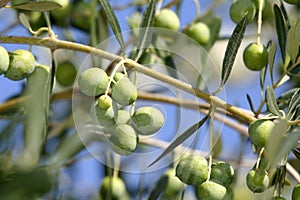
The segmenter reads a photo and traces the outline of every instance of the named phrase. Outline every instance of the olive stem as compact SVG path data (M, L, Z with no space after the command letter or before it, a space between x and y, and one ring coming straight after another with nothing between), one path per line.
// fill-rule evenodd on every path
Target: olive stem
M135 108L135 100L132 104L130 114L130 116L133 116ZM137 84L137 71L135 71L134 74L134 80L133 80L135 87Z
M118 177L119 169L120 169L121 159L119 154L115 153L114 154L114 166L113 177Z
M259 166L264 150L266 149L264 147L260 150L256 164L256 172L259 168Z
M156 17L158 15L161 9L163 0L159 0L157 4L157 7L155 15Z
M265 0L259 0L259 7L258 14L258 18L257 25L258 23L257 34L257 43L258 45L261 44L260 38L261 32L262 22L262 18L263 2Z

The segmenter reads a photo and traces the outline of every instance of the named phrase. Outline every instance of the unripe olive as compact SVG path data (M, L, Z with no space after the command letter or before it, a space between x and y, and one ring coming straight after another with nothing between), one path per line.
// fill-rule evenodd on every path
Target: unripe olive
M26 50L18 49L20 50L15 50L10 57L10 63L8 69L5 74L6 77L12 80L21 80L27 77L34 71L36 63L35 59L31 52L30 52Z
M260 119L253 122L249 125L248 130L249 137L253 144L260 147L265 147L268 140L271 134L274 127L275 126L273 122L267 119Z
M271 200L287 200L283 197L277 196L276 197L272 197Z
M299 200L300 198L300 184L298 184L293 188L292 195L292 200Z
M243 60L246 67L250 70L256 71L260 71L263 68L268 64L268 52L265 46L261 44L254 43L250 43L244 50L243 55Z
M197 192L199 199L204 200L223 200L228 199L227 189L223 186L219 184L212 181L207 181L203 183L198 187Z
M110 96L106 95L101 95L98 99L98 100L97 104L100 109L105 110L111 107L112 105L112 98L111 100Z
M115 200L119 200L126 196L127 190L126 192L126 187L124 182L121 178L117 177L114 177L106 176L103 180L101 184L100 191L100 195L102 199L107 200L105 199Z
M248 13L247 20L247 22L248 24L253 21L254 17L255 17L256 11L255 5L250 1L252 0L235 0L232 4L230 8L230 16L232 20L236 23L239 23L246 14Z
M266 172L261 170L255 171L257 170L252 170L247 174L246 181L247 185L250 190L255 193L259 193L263 192L268 188L269 182L269 178Z
M117 82L113 84L112 89L112 98L119 104L124 106L132 104L137 98L137 89L134 84L130 81L128 77L124 75L123 76L119 74L118 72L114 78L116 81Z
M91 109L91 114L92 116L95 115L100 125L105 127L109 127L115 124L115 118L117 110L115 105L110 106L108 109L102 109L97 105L99 104L95 104Z
M75 4L75 8L73 9L72 16L72 25L73 25L78 28L87 31L91 30L90 29L90 21L92 14L92 10L95 8L92 8L91 3L89 3L85 1L81 1L77 4Z
M208 177L208 164L205 158L201 156L197 155L192 155L185 157L180 160L176 167L176 176L184 183L191 185L199 185L205 181Z
M116 120L115 118L116 124L126 124L130 123L131 117L129 112L125 110L119 110L118 113Z
M134 113L132 117L132 124L135 129L142 135L148 135L156 133L159 129L160 130L163 125L165 120L163 115L157 108L151 107L139 107Z
M210 30L208 26L204 23L203 22L199 22L195 24L193 24L187 29L186 34L189 36L201 45L204 45L208 43L210 38Z
M70 14L72 9L72 2L71 4L70 0L49 0L55 2L61 5L63 7L50 11L51 14L56 20L60 21L58 20L63 20L67 18Z
M8 69L9 65L9 55L5 48L4 49L1 45L0 48L0 75L4 74Z
M300 0L284 0L285 2L290 4L299 5L300 4Z
M220 184L226 187L228 187L232 184L234 177L234 171L232 167L229 163L223 162L219 162L217 163L213 163L211 167L211 171L210 180Z
M71 86L74 82L76 77L77 71L76 67L71 63L68 61L61 63L57 66L56 77L56 79L59 84L63 86Z
M156 27L169 29L174 31L178 31L180 26L180 22L178 17L177 15L174 11L167 9L162 9L159 13L155 18L155 25Z
M175 176L175 170L176 169L172 168L170 169L169 169L163 174L161 178L167 178L167 182L166 187L163 192L163 198L166 199L176 199L178 196L180 192L184 187L185 186L184 183L181 182L178 177Z
M138 139L137 135L135 131L130 125L126 124L118 124L109 130L111 135L110 142L111 140L113 150L117 153L121 155L128 155L132 153L136 150L138 143Z
M109 81L109 79L105 71L99 68L89 68L81 73L79 77L78 82L79 88L82 93L88 96L96 96L104 93L108 85Z

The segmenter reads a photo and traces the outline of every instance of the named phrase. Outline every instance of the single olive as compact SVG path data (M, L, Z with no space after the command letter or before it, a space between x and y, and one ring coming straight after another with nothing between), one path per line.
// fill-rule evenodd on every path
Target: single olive
M195 24L193 24L186 30L186 34L189 36L201 45L204 45L208 43L210 39L210 30L208 26L204 23L203 22L199 22Z
M191 155L186 157L185 157L180 160L176 167L176 176L184 183L191 185L199 185L208 179L208 164L205 158L199 155Z
M250 43L244 50L243 55L243 60L245 65L249 70L258 71L259 71L265 67L268 63L268 52L265 46L261 44L254 43Z
M61 63L57 66L56 75L56 79L59 84L66 87L73 85L74 82L77 74L77 70L76 68L71 62L67 61L62 63Z
M118 113L116 120L115 118L116 124L129 124L131 119L130 113L128 111L124 110L119 110Z
M124 181L120 178L118 177L114 177L106 176L103 180L101 184L100 191L100 195L102 199L107 200L105 199L114 200L119 200L126 196L127 191L126 188Z
M198 186L197 190L197 194L200 200L225 200L229 199L229 196L228 196L226 187L212 181L207 181Z
M138 137L135 131L130 125L126 124L118 124L113 127L109 129L111 135L110 142L111 140L113 150L117 153L121 155L128 155L132 153L136 150L138 143Z
M275 126L273 122L267 119L259 119L249 124L248 131L249 137L253 144L260 147L265 147L268 140L271 134L274 127Z
M21 80L27 77L34 71L36 64L36 63L35 59L31 52L27 51L28 50L18 49L20 50L15 50L10 57L10 63L8 69L5 74L6 77L12 80Z
M220 161L222 162L213 163L211 167L211 171L210 180L220 184L226 187L227 188L232 184L234 177L234 171L232 167L229 163L224 162Z
M180 26L180 22L178 17L176 13L173 11L169 9L162 9L155 18L155 26L159 28L164 28L169 29L174 31L178 31Z
M9 55L7 51L4 47L0 46L0 75L4 74L8 69L9 65Z
M229 13L231 18L235 23L239 23L246 14L248 14L247 17L247 22L248 24L253 21L254 18L256 13L256 9L254 4L253 4L251 0L235 0L231 5Z
M104 93L108 85L109 81L109 79L105 71L99 68L89 68L81 73L79 77L78 82L79 90L84 94L88 96L97 96Z
M259 193L263 192L268 188L269 184L269 178L266 172L266 171L261 170L255 171L257 170L252 170L247 174L246 181L247 185L250 190L255 193Z
M105 110L111 107L112 105L112 100L110 96L106 95L101 95L98 99L98 100L97 104L100 109Z
M132 117L132 124L135 129L142 135L150 135L155 133L159 130L160 130L163 125L165 120L163 114L156 108L147 106L145 107L141 107L137 109L134 113Z
M175 170L174 168L170 168L162 175L161 179L166 178L167 180L166 188L164 190L162 195L163 199L175 199L179 196L180 192L185 186L185 184L181 182L179 178L175 176Z
M293 188L292 195L292 200L299 200L300 198L300 184L298 184Z

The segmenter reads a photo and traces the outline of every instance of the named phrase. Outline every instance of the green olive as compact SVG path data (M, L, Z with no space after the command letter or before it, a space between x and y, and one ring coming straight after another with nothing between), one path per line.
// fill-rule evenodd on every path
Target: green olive
M176 176L184 183L191 185L199 185L208 179L208 164L205 158L201 156L197 155L191 155L189 156L185 157L180 160L176 167Z
M300 0L284 0L285 2L290 4L299 5L300 4Z
M250 1L252 0L235 0L232 4L229 11L231 19L236 23L239 23L246 14L248 13L247 20L247 22L248 24L253 21L254 17L255 17L256 11L255 5Z
M256 71L260 71L263 68L268 64L268 52L265 46L261 44L254 43L250 43L244 50L243 55L243 60L246 67L250 70Z
M253 122L249 125L248 130L249 137L253 144L260 147L265 147L268 140L271 134L274 127L275 126L273 122L267 119L260 119Z
M4 49L1 45L0 48L0 75L4 74L8 69L9 65L9 55L5 48Z
M111 135L110 142L111 140L113 150L117 153L121 155L128 155L132 153L136 150L138 143L138 137L135 131L130 125L126 124L117 124L117 125L110 129L109 130Z
M178 31L180 26L180 22L178 17L176 13L171 10L167 9L162 9L159 13L155 18L155 26L159 28L164 28L169 29L174 31Z
M252 170L247 174L246 181L247 185L250 190L255 193L259 193L263 192L268 188L269 184L269 178L266 172L262 170L257 170L259 171L253 170Z
M116 120L116 124L129 124L131 119L130 113L128 111L124 110L119 110L118 113L117 118L114 120Z
M100 195L102 199L107 200L105 199L114 200L119 200L126 196L127 191L126 188L124 181L120 178L118 177L114 177L106 176L103 180L101 184L100 191Z
M57 82L61 85L66 87L69 86L73 85L74 82L77 74L77 70L75 66L71 63L68 61L61 63L57 66L56 77Z
M110 96L106 95L102 95L98 98L98 102L97 104L100 109L105 110L111 107L112 105L112 98L111 100Z
M178 177L175 176L175 170L174 168L170 168L162 175L161 179L166 178L167 180L166 188L164 190L162 195L163 199L176 199L180 193L180 192L184 187L185 186L184 183L181 182Z
M134 113L132 117L132 124L135 129L142 135L150 135L155 133L159 130L160 130L163 125L165 120L163 114L157 109L153 107L139 107Z
M201 45L205 45L209 42L210 38L210 30L208 26L204 23L203 22L199 22L195 24L193 24L187 29L186 34L189 36Z
M5 74L6 77L12 80L21 80L27 77L34 71L36 64L35 58L34 57L30 51L19 49L19 50L15 50L10 57L10 63L8 69Z
M292 200L299 200L300 198L300 184L298 184L293 188L292 195Z
M88 96L97 96L104 93L108 85L109 81L109 79L105 71L99 68L89 68L81 73L78 80L79 90L84 94Z
M234 177L234 171L232 167L229 163L223 162L219 162L217 163L213 163L211 167L211 171L210 180L220 184L226 187L227 188L232 184Z
M223 186L219 184L212 181L207 181L203 183L197 188L197 194L200 200L223 200L228 199L227 189Z
M117 81L113 84L112 89L112 96L113 100L114 100L121 105L125 106L128 105L132 104L137 98L137 89L134 84L130 81L128 77L124 75L119 75L122 73L117 73L115 77L113 78Z

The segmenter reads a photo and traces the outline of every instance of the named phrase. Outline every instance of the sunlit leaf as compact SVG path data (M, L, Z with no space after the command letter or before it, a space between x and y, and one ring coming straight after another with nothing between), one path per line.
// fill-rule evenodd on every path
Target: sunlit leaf
M277 116L282 116L282 115L279 110L279 107L278 107L274 92L273 88L271 86L267 86L266 91L266 101L268 109L270 112Z
M276 26L276 30L279 44L281 52L283 62L285 60L286 52L286 24L282 13L281 10L278 5L275 4L273 9L274 9L275 22Z
M148 167L152 166L172 151L178 146L181 144L192 135L206 122L210 115L210 111L205 117L198 122L194 124L177 137L174 141L172 141L170 145L164 150L162 154L157 157Z
M269 68L271 80L272 84L274 84L274 74L273 76L274 70L273 72L274 65L274 61L276 53L277 47L275 42L272 42L269 49L268 56L268 61L270 68Z
M141 56L144 51L149 45L151 42L153 31L153 29L149 29L149 27L152 27L154 22L155 6L155 0L150 0L148 5L143 15L142 20L140 26L137 43L137 47L138 51L137 56L135 59L137 61Z
M295 24L291 26L291 27L288 32L287 39L287 52L291 58L291 60L294 64L295 63L298 55L300 43L300 17Z
M225 55L223 60L222 69L221 81L220 88L222 88L225 84L228 79L232 69L238 50L241 44L242 40L244 36L244 33L246 29L247 21L247 15L245 15L242 19L237 25L234 30L229 40L226 48Z
M123 37L121 31L120 25L116 16L111 6L107 0L99 0L102 7L104 11L108 21L116 38L119 43L123 53L125 52L125 46Z
M61 5L55 2L51 1L39 1L35 2L31 1L29 2L12 6L14 8L24 10L34 11L38 11L42 12L45 11L49 11L63 7Z

